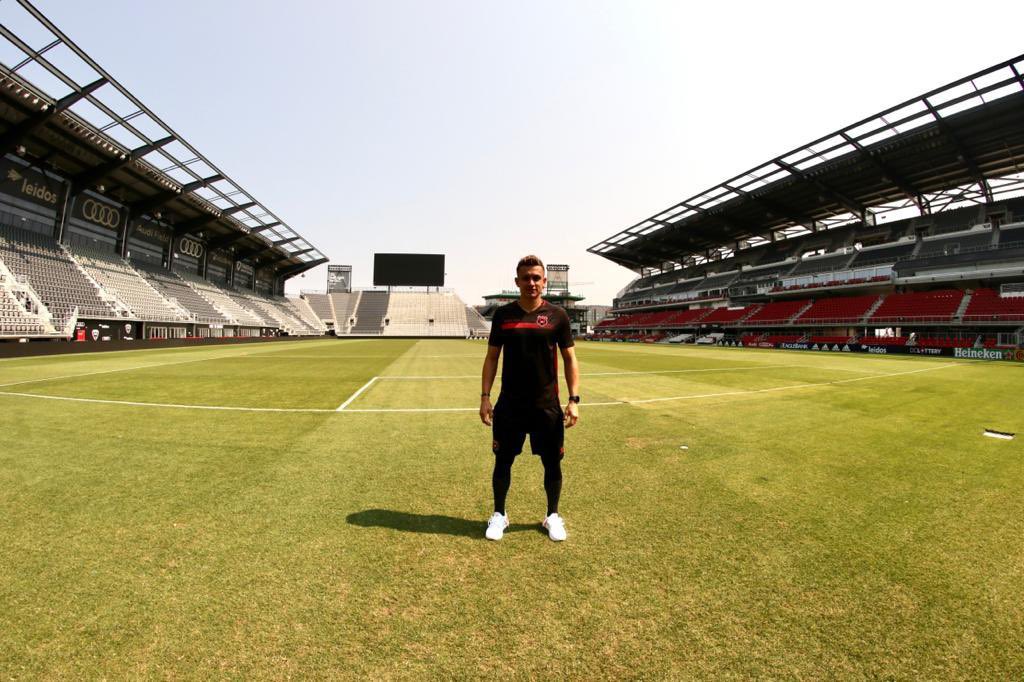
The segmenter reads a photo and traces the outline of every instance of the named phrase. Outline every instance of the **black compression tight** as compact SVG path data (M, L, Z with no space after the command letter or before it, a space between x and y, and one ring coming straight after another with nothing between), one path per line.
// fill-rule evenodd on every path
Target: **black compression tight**
M562 484L561 455L555 455L550 457L542 456L542 461L544 468L544 487L547 499L547 515L557 513ZM492 475L492 485L494 496L494 511L504 514L506 497L511 483L511 468L516 456L495 455L495 463Z

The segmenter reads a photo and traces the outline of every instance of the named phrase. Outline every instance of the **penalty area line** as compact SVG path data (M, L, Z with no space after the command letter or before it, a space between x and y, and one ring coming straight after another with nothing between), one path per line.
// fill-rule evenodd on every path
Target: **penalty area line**
M224 406L164 403L73 397L6 391L0 391L0 396L8 396L34 399L126 406L236 412L289 413L317 413L321 414L354 413L440 413L477 412L479 408L465 407L418 408L362 408L344 409L380 377L373 377L338 408L291 408ZM879 375L878 374L826 382L795 384L752 390L741 390L633 400L622 400L586 403L588 407L635 405L674 401L683 401L699 399L761 394L821 387L888 378L963 366L968 363L951 363L931 367Z
M335 412L340 412L345 411L346 407L354 401L361 394L366 390L374 383L378 380L379 376L374 376L361 387L357 390L346 400L336 408Z

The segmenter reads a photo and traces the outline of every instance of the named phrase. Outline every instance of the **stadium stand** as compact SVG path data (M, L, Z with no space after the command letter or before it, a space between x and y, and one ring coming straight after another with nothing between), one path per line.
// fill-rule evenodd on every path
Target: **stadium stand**
M745 320L745 324L756 325L776 324L788 322L800 313L811 306L812 302L808 300L797 300L795 301L782 301L769 303L765 305Z
M974 230L941 235L934 237L925 237L921 246L915 255L919 258L923 258L942 255L951 255L964 252L970 252L989 248L992 243L993 233L991 229L985 230Z
M174 272L160 268L154 268L135 262L134 266L147 280L151 284L158 288L165 298L174 302L189 313L197 322L219 324L231 321L219 311L194 289Z
M993 289L984 288L974 291L963 317L964 322L985 322L1000 321L1019 322L1024 321L1024 295L1008 296L1002 296Z
M476 337L485 336L489 333L489 325L479 313L471 306L467 305L465 308L467 326L471 335Z
M466 322L465 304L456 296L449 292L392 292L389 298L383 333L387 335L420 336L441 336L465 338L470 333Z
M801 261L788 275L791 276L823 272L844 270L849 262L854 257L849 253L840 253L838 254L829 254L807 258Z
M276 297L271 297L271 300L276 302L308 327L318 334L323 334L327 332L327 325L322 321L306 299L299 297L300 298L286 297L282 298Z
M753 311L759 308L759 306L748 306L740 308L729 308L723 307L714 309L707 316L703 318L702 323L707 324L736 324Z
M328 261L323 254L174 131L119 82L106 75L106 71L42 15L24 2L17 28L5 31L12 51L2 59L5 67L0 75L0 126L6 141L0 157L4 182L0 195L0 331L35 332L36 324L26 322L26 315L38 318L45 336L86 341L102 341L239 336L274 336L288 330L268 321L269 317L302 334L324 328L306 305L281 298L288 280ZM24 68L39 57L29 44L46 36L46 77L28 74ZM259 294L262 304L224 288L232 284ZM163 269L171 262L178 273Z
M271 326L255 313L240 303L225 290L221 289L213 283L198 276L180 270L175 272L213 307L235 324L252 327L260 327Z
M383 326L384 319L388 309L390 296L388 291L370 291L362 291L354 314L356 322L352 327L350 333L355 334L381 334Z
M338 335L348 333L351 326L351 321L354 317L362 292L354 292L350 293L333 293L329 294L330 301L335 314L335 328Z
M322 322L329 322L333 325L336 325L335 314L331 304L331 300L329 294L304 293L303 297L309 304L312 310Z
M70 252L72 257L96 283L128 309L130 316L140 320L161 321L186 321L191 317L187 311L163 297L155 288L125 261L114 254L77 246Z
M802 323L856 323L862 321L879 299L878 295L864 295L860 296L828 298L816 300L809 308L795 318L795 321Z
M850 268L863 267L880 264L890 264L913 254L916 244L913 240L904 242L892 243L864 247L857 253L849 264Z
M250 308L255 311L265 320L270 321L276 326L290 335L294 336L318 334L318 331L283 307L285 303L279 300L269 300L249 293L234 292L234 298L245 303Z
M0 224L0 259L13 274L22 278L26 284L32 288L53 316L55 326L59 328L65 327L77 311L77 316L103 319L114 319L122 316L117 313L108 297L104 298L95 284L89 281L58 243L50 237Z
M46 326L40 317L29 312L15 294L5 287L0 286L0 336L6 337L39 336L46 334L47 330Z
M869 318L870 322L879 323L922 322L951 322L964 297L964 292L953 289L944 289L936 291L899 293L888 295Z

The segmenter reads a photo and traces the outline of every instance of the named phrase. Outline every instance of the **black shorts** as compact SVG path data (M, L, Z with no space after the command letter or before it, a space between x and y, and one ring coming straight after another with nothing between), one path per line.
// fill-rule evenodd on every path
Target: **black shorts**
M493 440L492 449L495 455L516 456L522 452L526 436L529 434L532 453L544 457L557 457L561 459L564 455L564 427L562 410L557 404L547 407L508 407L500 398L494 409L493 418Z

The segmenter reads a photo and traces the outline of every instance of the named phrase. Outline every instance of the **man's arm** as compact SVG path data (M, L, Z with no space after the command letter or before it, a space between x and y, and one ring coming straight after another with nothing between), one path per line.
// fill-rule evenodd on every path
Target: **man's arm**
M501 347L488 345L487 353L484 361L482 373L481 397L479 414L482 422L489 427L492 423L493 409L490 398L490 393L496 376Z
M575 356L574 347L560 348L563 361L566 382L570 396L579 396L579 369L578 362ZM569 401L566 406L564 414L565 427L569 428L575 425L579 419L579 407L577 403Z

